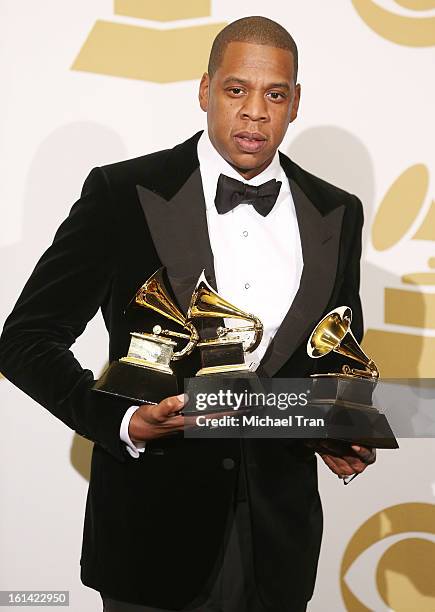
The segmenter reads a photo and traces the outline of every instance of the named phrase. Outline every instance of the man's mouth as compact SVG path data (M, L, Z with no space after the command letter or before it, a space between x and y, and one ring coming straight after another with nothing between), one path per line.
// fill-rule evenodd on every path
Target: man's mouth
M238 147L242 152L249 153L257 153L263 149L267 141L266 137L262 134L257 132L252 132L244 131L238 133L234 135L234 139Z

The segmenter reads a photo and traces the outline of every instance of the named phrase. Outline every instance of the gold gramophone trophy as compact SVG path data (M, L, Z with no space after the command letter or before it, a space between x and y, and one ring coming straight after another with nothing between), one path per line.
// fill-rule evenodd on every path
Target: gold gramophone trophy
M97 391L125 398L137 403L158 404L163 398L178 394L177 380L170 366L170 362L178 360L191 353L199 340L198 332L192 323L188 321L174 303L165 285L162 268L160 268L140 287L132 301L138 306L153 310L164 317L178 324L189 333L182 333L164 329L159 325L154 326L152 333L132 332L128 355L111 364L92 388ZM172 338L188 340L186 346L178 352L173 352L177 342Z
M257 374L245 364L245 353L253 351L260 343L263 332L263 325L257 316L245 312L223 298L208 284L203 271L193 292L186 317L187 321L199 327L201 340L196 344L200 352L201 367L194 377L185 380L185 391L189 399L189 404L183 410L183 414L197 414L196 397L205 393L210 396L229 392L233 393L256 392L262 391ZM226 327L218 322L218 328L209 330L215 337L201 337L209 335L203 331L207 324L207 319L223 319L226 318L248 321L249 325L238 327ZM202 412L216 414L231 411L225 403L218 405L214 403L200 409ZM239 405L238 412L249 410L246 405ZM206 435L201 428L201 436ZM215 432L212 437L217 437Z
M186 319L190 323L199 323L200 319L215 318L221 319L226 317L250 321L251 325L239 327L228 328L224 326L219 326L216 331L216 337L207 339L201 339L197 344L200 351L201 363L201 368L195 376L215 375L245 378L255 375L245 363L245 353L251 352L257 348L261 340L263 332L263 326L260 320L254 315L244 312L220 296L209 284L206 279L203 271L193 292Z
M307 343L307 354L313 358L320 358L334 351L364 366L356 368L344 364L340 373L312 374L313 382L311 390L310 407L319 410L325 414L325 437L332 439L379 448L398 448L398 444L385 415L380 413L372 404L372 396L379 378L379 372L374 362L363 351L351 331L352 312L349 307L343 306L335 309L326 315L314 329Z

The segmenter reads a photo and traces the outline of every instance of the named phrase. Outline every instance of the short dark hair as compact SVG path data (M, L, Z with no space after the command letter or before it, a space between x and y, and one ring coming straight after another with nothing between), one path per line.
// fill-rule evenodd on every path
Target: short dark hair
M229 43L234 42L242 42L265 45L279 48L287 50L292 53L294 65L294 78L295 84L297 79L298 65L298 51L297 46L293 38L285 28L273 20L260 16L250 16L234 21L220 31L214 40L210 54L208 66L208 73L211 79L220 66L226 49Z

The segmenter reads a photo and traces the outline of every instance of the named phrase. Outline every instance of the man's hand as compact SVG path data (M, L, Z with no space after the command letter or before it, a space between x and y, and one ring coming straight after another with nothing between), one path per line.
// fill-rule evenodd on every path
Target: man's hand
M341 478L362 473L368 466L376 461L376 450L371 448L328 440L329 441L315 441L306 443L311 447L320 455L326 465L336 474Z
M181 395L168 397L156 405L146 404L141 405L134 413L131 418L128 431L130 438L133 442L142 441L148 441L157 438L174 434L183 430L185 426L185 417L177 413L182 410L185 404L186 398L182 393Z

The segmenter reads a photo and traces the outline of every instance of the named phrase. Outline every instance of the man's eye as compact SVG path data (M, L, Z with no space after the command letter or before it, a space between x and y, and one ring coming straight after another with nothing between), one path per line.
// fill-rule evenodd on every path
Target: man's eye
M283 94L279 92L269 92L267 95L271 97L274 100L278 100L283 99L285 98L284 94Z
M244 91L241 88L237 87L233 87L232 89L231 87L229 91L235 95L239 95Z

